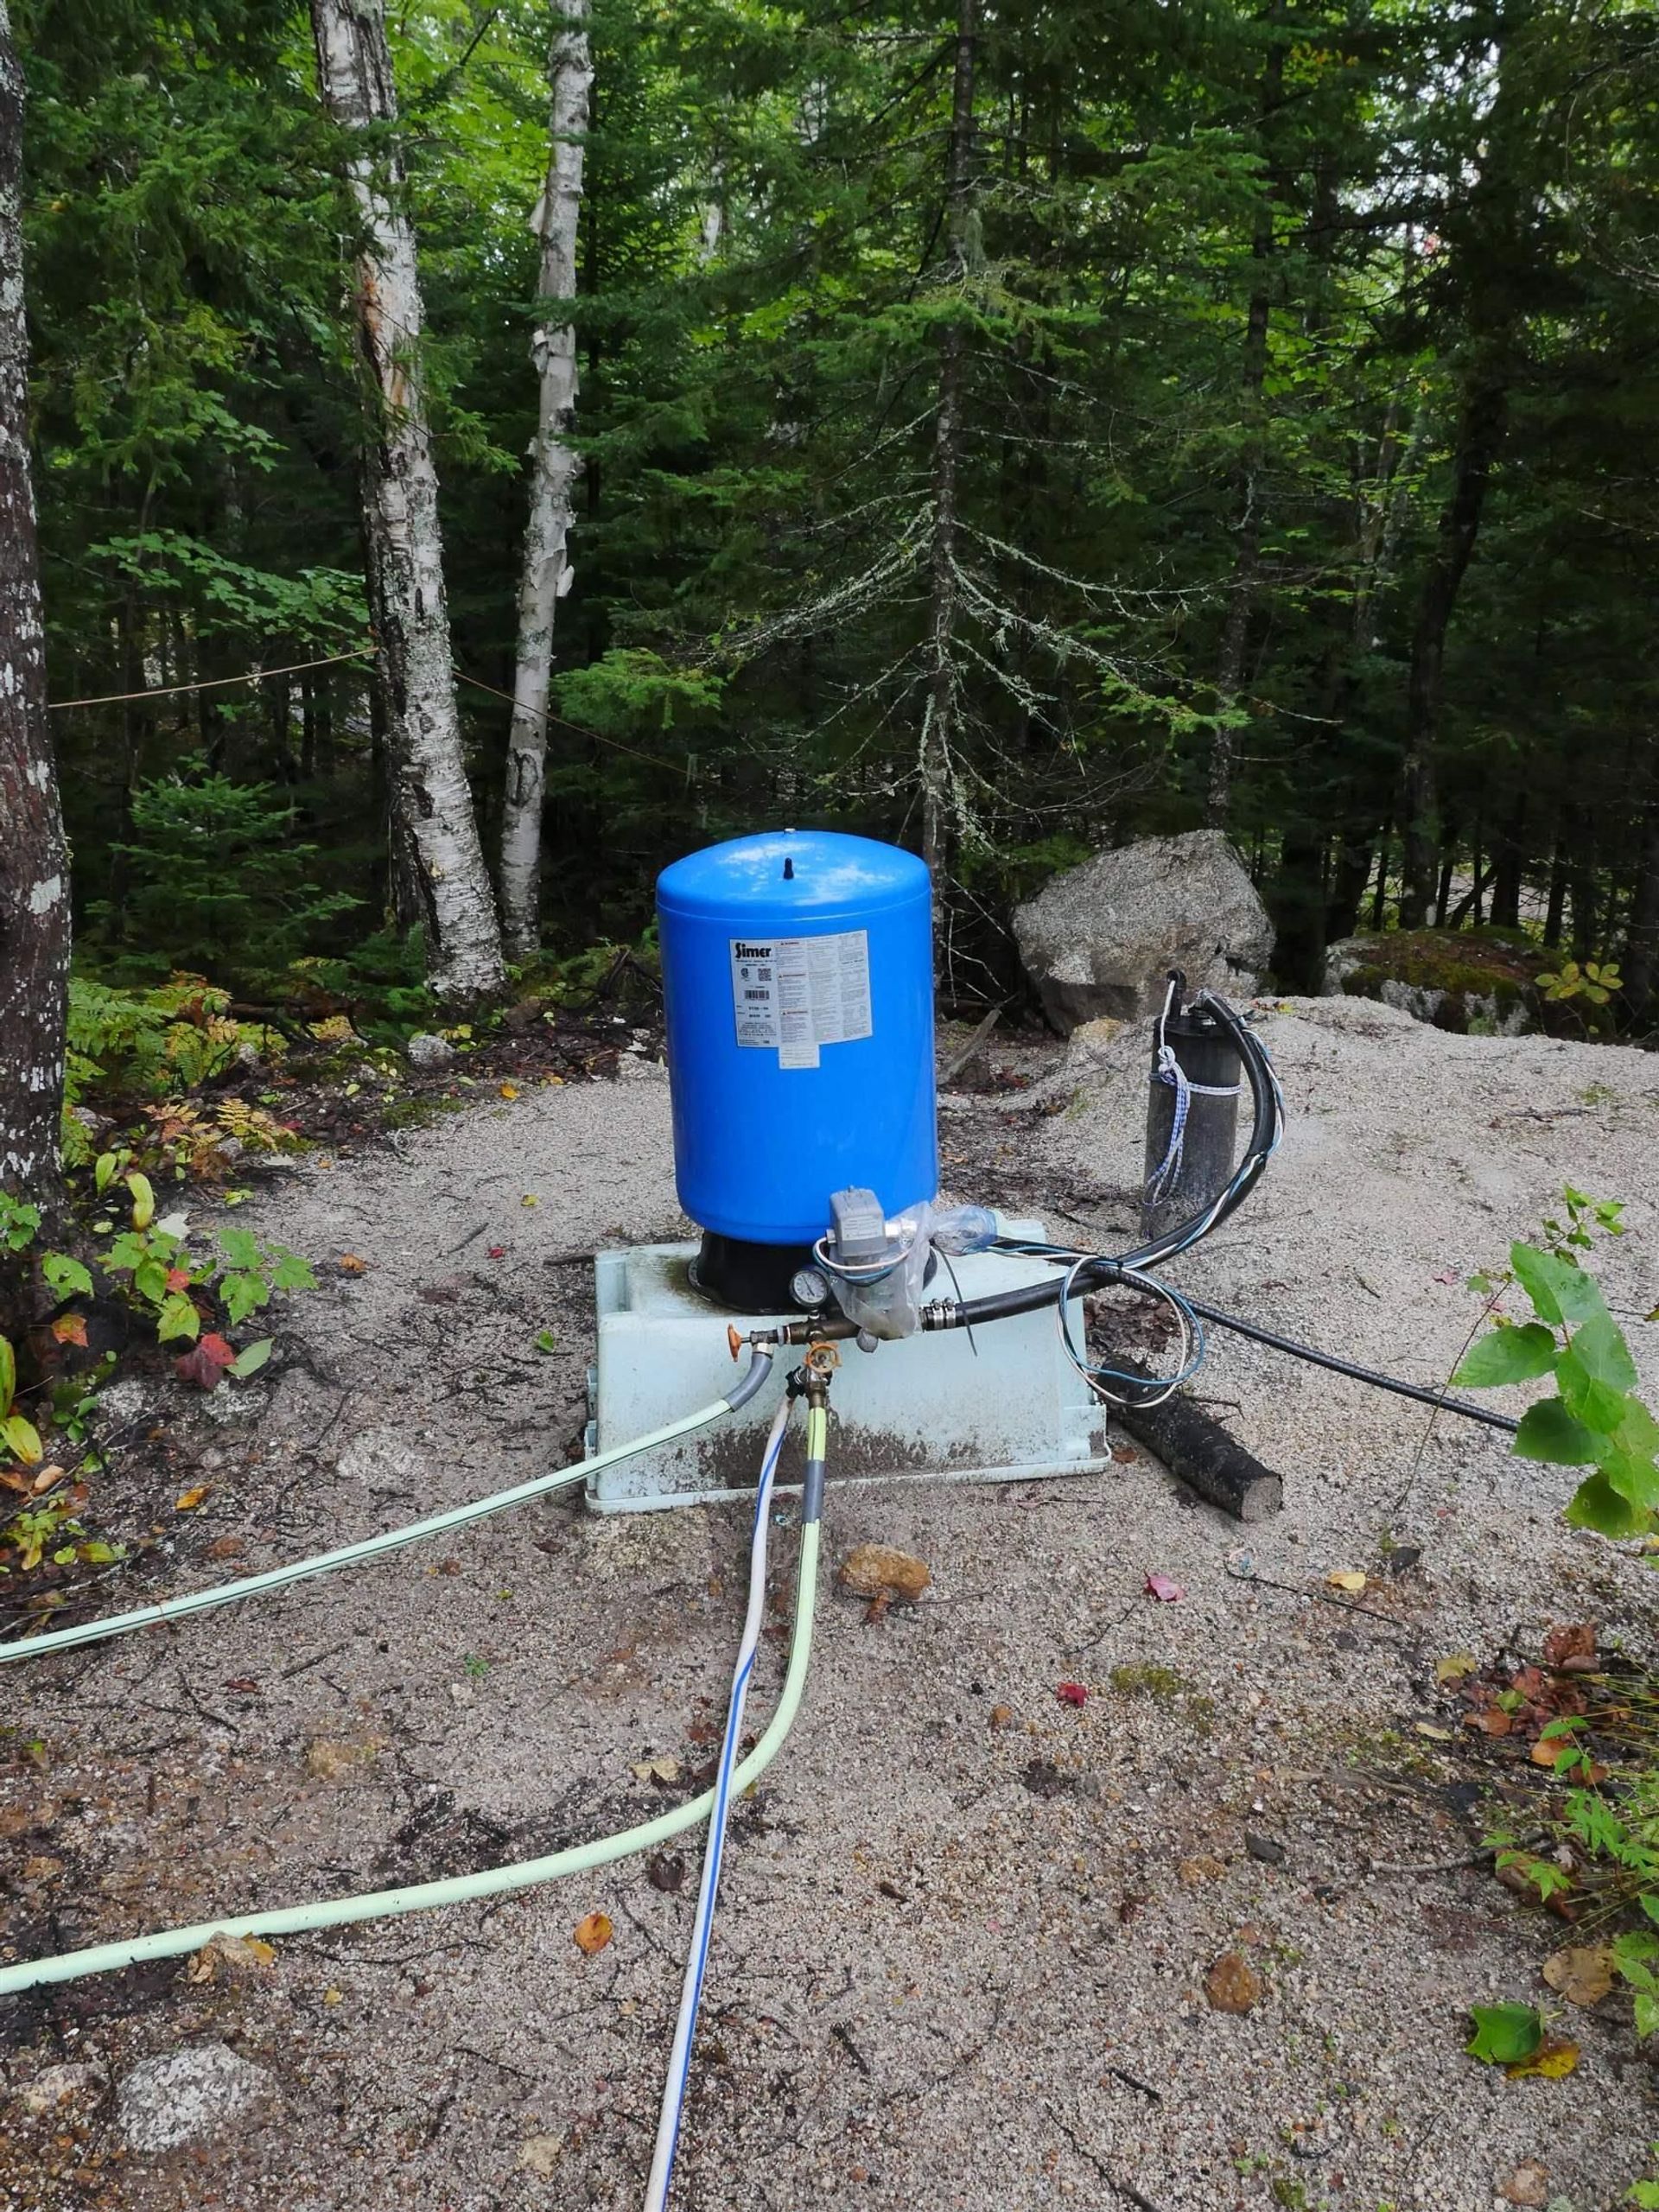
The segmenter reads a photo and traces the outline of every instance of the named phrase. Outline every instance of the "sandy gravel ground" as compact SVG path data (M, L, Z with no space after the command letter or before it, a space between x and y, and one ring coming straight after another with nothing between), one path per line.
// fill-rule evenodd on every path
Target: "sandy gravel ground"
M957 2207L1488 2212L1522 2160L1539 2161L1559 2211L1612 2208L1659 2137L1659 2096L1618 1998L1573 2018L1583 2062L1570 2082L1515 2082L1462 2056L1467 2001L1547 1996L1536 1970L1560 1932L1469 1867L1484 1766L1438 1734L1437 1655L1535 1645L1548 1623L1590 1618L1650 1650L1656 1586L1640 1561L1559 1522L1572 1476L1511 1460L1497 1438L1349 1385L1222 1339L1198 1385L1287 1483L1282 1516L1246 1530L1197 1503L1141 1454L1103 1476L1009 1489L901 1482L830 1494L828 1556L874 1538L931 1563L929 1597L880 1620L829 1592L799 1729L735 1824L675 2202L678 2209ZM268 1601L3 1678L13 1752L0 1784L10 1953L518 1858L644 1816L673 1795L629 1771L651 1755L702 1760L741 1605L742 1514L717 1509L606 1522L560 1502ZM13 2206L538 2212L639 2203L695 1884L664 1892L632 1861L556 1891L281 1944L272 1965L201 1982L173 1967L51 1991L1 2008L0 2202ZM535 1089L350 1159L315 1160L257 1204L259 1225L325 1262L326 1289L294 1309L297 1343L276 1379L154 1410L149 1511L178 1548L152 1586L184 1588L454 1503L569 1457L582 1422L595 1244L676 1234L665 1082L638 1058L615 1084ZM1633 1234L1604 1255L1604 1281L1657 1389L1659 1061L1623 1050L1446 1037L1369 1004L1290 1001L1262 1014L1294 1116L1290 1138L1253 1206L1179 1271L1200 1294L1427 1382L1445 1376L1475 1312L1462 1278L1535 1223L1564 1179L1629 1200ZM1144 1113L1144 1039L1094 1052L1012 1045L991 1058L1030 1087L952 1093L941 1127L950 1184L1106 1243L1124 1234ZM269 2070L273 2095L212 2143L150 2156L124 2146L107 2086L145 2058L207 2038ZM1205 1976L1236 1949L1265 1986L1246 2016L1212 2009ZM47 2064L86 2063L80 2094L40 2120L18 2098ZM779 1675L793 1539L775 1542L779 1616L753 1709L766 1710ZM1377 1578L1353 1613L1311 1595L1339 1567ZM615 1923L609 1947L584 1958L570 1932L593 1910ZM181 1468L213 1486L193 1515L172 1510ZM1185 1585L1177 1605L1143 1595L1148 1569ZM1384 1537L1421 1558L1391 1575Z

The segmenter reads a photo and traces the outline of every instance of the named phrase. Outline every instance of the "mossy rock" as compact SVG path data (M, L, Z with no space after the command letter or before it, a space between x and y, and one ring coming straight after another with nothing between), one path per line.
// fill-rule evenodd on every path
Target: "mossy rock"
M1351 938L1329 949L1325 992L1373 999L1395 1006L1427 1023L1454 1033L1516 1034L1539 1027L1541 1004L1534 980L1547 959L1523 931L1484 927L1475 931L1403 931Z

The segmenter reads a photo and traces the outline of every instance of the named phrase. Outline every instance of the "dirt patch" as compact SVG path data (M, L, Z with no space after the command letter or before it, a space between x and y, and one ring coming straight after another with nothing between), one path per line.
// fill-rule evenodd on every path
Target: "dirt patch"
M1472 1868L1480 1776L1416 1722L1444 1723L1436 1657L1497 1648L1522 1624L1586 1618L1650 1642L1654 1585L1640 1562L1559 1521L1573 1477L1516 1462L1493 1440L1234 1341L1216 1344L1198 1387L1287 1483L1284 1514L1246 1531L1193 1504L1144 1453L1100 1475L992 1489L916 1478L830 1491L827 1555L878 1541L926 1561L933 1581L918 1603L880 1615L825 1598L802 1720L738 1825L718 1922L676 2209L858 2204L896 2212L1139 2203L1173 2212L1337 2206L1478 2212L1529 2158L1578 2212L1615 2202L1659 2133L1659 2103L1618 1999L1574 2022L1584 2053L1573 2082L1511 2082L1463 2056L1466 2002L1548 1998L1538 1972L1560 1932ZM740 1506L607 1520L549 1501L455 1539L165 1633L16 1670L9 1681L5 1945L16 1954L527 1854L661 1809L653 1759L697 1770L741 1613L747 1516ZM0 2191L29 2208L588 2208L639 2202L695 1891L629 1862L557 1891L279 1942L270 1967L233 1979L121 1975L35 1993L0 2012L11 2086L71 2058L112 2077L179 2043L216 2039L276 2077L281 2104L209 2147L149 2158L121 2150L105 2100L38 2120L13 2107L0 2140ZM234 1537L252 1568L499 1486L571 1455L584 1413L594 1249L677 1236L666 1086L639 1054L613 1083L531 1085L350 1155L326 1147L245 1211L326 1268L283 1371L193 1404L166 1397L133 1449L165 1499L164 1446L219 1459L188 1535L162 1510L150 1570L181 1588L225 1571L206 1547ZM1651 1386L1659 1386L1654 1158L1659 1069L1634 1052L1442 1035L1364 1001L1262 1008L1294 1116L1288 1141L1251 1206L1180 1268L1214 1302L1427 1382L1445 1376L1474 1313L1463 1278L1535 1221L1562 1179L1630 1201L1634 1234L1606 1253L1605 1282ZM1147 1039L1128 1032L1085 1073L1051 1046L996 1048L1029 1082L949 1098L941 1123L948 1187L1107 1241L1128 1236L1144 1126ZM792 1563L780 1527L755 1714L777 1694ZM1235 1955L1261 1990L1248 2012L1216 2011L1205 1977ZM1373 1577L1357 1605L1329 1602L1333 1569ZM589 1958L571 1931L598 1910L615 1935ZM319 1739L357 1751L327 1776L307 1758ZM1146 1595L1148 1570L1182 1585L1177 1604Z

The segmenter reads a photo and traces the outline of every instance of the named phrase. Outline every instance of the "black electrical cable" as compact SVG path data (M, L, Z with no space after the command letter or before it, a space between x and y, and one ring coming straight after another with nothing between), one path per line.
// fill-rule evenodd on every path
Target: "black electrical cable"
M1239 1055L1251 1092L1254 1109L1251 1137L1244 1158L1217 1205L1173 1228L1136 1251L1116 1256L1120 1265L1145 1269L1176 1255L1227 1220L1254 1189L1278 1142L1281 1126L1281 1100L1269 1059L1258 1038L1224 1001L1207 992L1199 993L1192 1004L1203 1007L1229 1033Z
M1059 1303L1068 1281L1075 1290L1104 1287L1124 1280L1124 1270L1148 1268L1186 1249L1231 1215L1255 1187L1277 1141L1280 1126L1279 1094L1265 1051L1244 1022L1218 997L1203 993L1203 1003L1233 1038L1251 1089L1255 1115L1248 1153L1219 1203L1134 1253L1076 1260L1069 1271L1006 1293L924 1310L924 1326L944 1329L1009 1318ZM1275 1351L1401 1396L1511 1434L1519 1424L1507 1415L1333 1356L1208 1305L1184 1293L1185 1303L1202 1319Z
M1325 1352L1215 1308L1183 1292L1186 1303L1205 1321L1285 1354L1402 1396L1510 1433L1515 1433L1520 1425L1515 1419L1465 1400L1447 1395L1445 1391L1416 1385Z
M1202 992L1192 1003L1200 1004L1228 1031L1239 1053L1253 1096L1254 1116L1249 1147L1221 1199L1135 1251L1090 1260L1077 1269L1072 1281L1075 1290L1099 1287L1119 1279L1118 1269L1147 1269L1178 1255L1228 1218L1255 1187L1277 1144L1281 1127L1279 1092L1265 1049L1249 1027L1218 997ZM1013 1317L1059 1302L1064 1277L950 1306L924 1308L924 1328L969 1326Z
M1325 1352L1227 1313L1183 1292L1184 1301L1205 1323L1224 1329L1287 1355L1382 1389L1509 1433L1516 1432L1519 1423L1508 1416L1437 1389L1414 1384ZM972 1302L958 1310L963 1318L979 1323L1058 1304L1065 1277L1058 1274L1055 1278ZM1093 1287L1108 1287L1122 1280L1122 1263L1102 1257L1077 1270L1077 1280ZM943 1318L935 1326L958 1325Z

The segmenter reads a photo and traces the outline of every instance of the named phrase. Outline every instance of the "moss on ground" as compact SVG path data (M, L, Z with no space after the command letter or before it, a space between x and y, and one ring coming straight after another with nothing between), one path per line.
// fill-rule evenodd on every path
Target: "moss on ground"
M1470 1001L1484 1001L1498 1024L1504 1024L1519 1010L1535 1010L1534 977L1542 957L1524 931L1485 928L1476 931L1402 931L1355 940L1359 962L1341 980L1345 995L1378 1000L1389 982L1445 995L1435 1018L1436 1026L1458 1032L1466 1031L1475 1010Z

